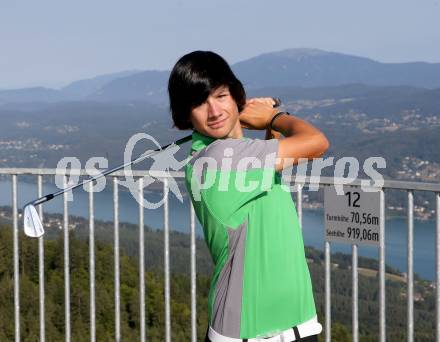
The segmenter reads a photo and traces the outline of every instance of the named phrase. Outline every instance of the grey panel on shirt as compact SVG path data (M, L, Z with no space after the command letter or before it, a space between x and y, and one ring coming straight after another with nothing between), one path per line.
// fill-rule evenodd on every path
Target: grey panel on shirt
M212 162L208 163L203 163L203 168L214 169L220 170L224 158L231 159L231 164L230 171L241 171L250 170L256 168L274 168L278 151L278 147L279 143L278 139L271 139L267 140L243 138L243 139L228 138L226 139L217 139L201 150L194 153L192 158L189 162L193 167L198 158L210 158ZM255 158L256 162L254 166L251 162L240 162L244 158ZM225 150L229 148L232 155L225 157Z
M212 317L211 326L217 332L228 337L239 338L240 334L243 276L244 258L246 236L247 220L236 229L228 228L228 243L229 251L228 258L220 273L216 284L215 299L212 311Z

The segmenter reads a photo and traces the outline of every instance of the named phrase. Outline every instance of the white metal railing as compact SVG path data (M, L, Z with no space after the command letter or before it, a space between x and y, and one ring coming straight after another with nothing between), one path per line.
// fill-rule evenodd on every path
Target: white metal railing
M408 207L407 222L408 235L407 250L407 340L412 342L414 338L414 290L413 249L414 191L426 191L435 193L436 203L436 284L440 284L440 184L386 180L380 192L380 209L379 274L379 341L386 342L385 291L385 189L398 189L407 192ZM54 176L57 169L4 168L0 170L0 175L10 175L12 180L13 249L14 264L14 300L15 340L20 341L19 253L18 234L19 229L17 201L17 179L19 175L35 175L37 179L37 197L43 196L42 176ZM132 171L134 177L139 179L138 195L143 196L143 183L141 177L149 174L162 180L164 197L164 250L165 342L171 342L169 235L168 177L184 178L183 172L163 172L143 170ZM120 292L119 227L119 202L118 179L125 176L123 171L116 171L110 176L113 180L114 240L114 261L115 341L121 341ZM90 323L90 341L96 341L95 320L95 257L94 234L94 201L93 192L89 190L89 251ZM63 197L64 264L65 330L65 341L71 341L70 300L68 210L68 198L66 192ZM146 342L144 238L144 207L139 203L139 252L140 340ZM194 207L190 204L189 222L190 228L191 298L191 342L197 341L196 324L196 261L195 216ZM330 265L331 245L328 241L324 243L325 266L325 333L325 342L331 341L331 269ZM358 245L352 245L352 331L353 341L358 342L359 338L358 309ZM44 277L44 237L40 237L38 243L40 335L40 341L45 341L45 300ZM296 207L300 223L302 227L302 190L305 184L317 184L325 186L342 183L330 177L312 178L306 177L297 187ZM440 289L436 285L436 341L440 342ZM71 170L71 174L88 175L84 170ZM355 186L361 186L361 180L359 179L349 184ZM41 204L38 209L43 222L43 212ZM90 190L93 183L88 183ZM64 181L66 185L66 175Z

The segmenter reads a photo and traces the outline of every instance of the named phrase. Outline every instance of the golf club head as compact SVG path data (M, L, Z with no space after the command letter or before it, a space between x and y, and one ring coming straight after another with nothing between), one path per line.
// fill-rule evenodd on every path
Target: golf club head
M23 222L24 220L24 231L27 236L36 238L42 236L44 233L43 225L42 224L38 214L33 204L29 204L24 207Z

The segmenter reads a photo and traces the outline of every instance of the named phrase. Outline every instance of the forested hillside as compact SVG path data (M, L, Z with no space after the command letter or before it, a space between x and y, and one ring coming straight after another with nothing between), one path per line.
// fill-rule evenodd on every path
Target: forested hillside
M112 234L110 223L96 221L96 329L99 342L114 339L114 297L113 248L110 244ZM171 281L172 341L190 341L190 316L189 238L186 234L170 232L172 274ZM139 340L138 266L136 225L124 224L121 228L121 326L123 340L130 341ZM72 341L85 341L89 339L89 291L88 244L86 238L86 229L82 228L71 234L70 256ZM63 340L64 325L63 239L60 234L49 234L45 241L46 317L47 341ZM164 341L163 271L163 232L146 229L146 285L147 332L149 341ZM24 341L36 341L39 335L38 288L38 262L37 241L20 235L21 334ZM350 256L336 254L331 256L334 267L332 271L332 341L351 341L351 281ZM4 224L0 229L0 341L14 340L13 287L12 228ZM359 321L361 341L376 341L378 336L379 296L377 278L364 276L359 273ZM401 281L387 280L387 333L389 341L401 341L405 339L406 329L406 284ZM204 338L207 321L207 297L209 286L209 276L213 266L203 240L198 240L197 277L197 330L199 342ZM433 291L429 292L425 282L417 280L414 292L423 292L423 300L415 302L415 328L417 341L432 341L434 337L435 304ZM324 303L324 269L322 252L306 247L306 253L314 286L316 304L320 321L324 323L323 315ZM370 269L377 269L377 261L360 257L358 266ZM389 267L386 272L396 273Z

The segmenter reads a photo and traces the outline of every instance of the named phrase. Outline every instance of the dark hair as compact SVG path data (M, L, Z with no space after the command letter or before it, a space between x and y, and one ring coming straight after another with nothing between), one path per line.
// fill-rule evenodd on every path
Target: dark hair
M213 91L221 86L228 86L231 95L237 104L239 112L241 111L246 102L246 95L242 83L236 78L228 64L222 57L215 53L210 51L194 51L180 58L172 70L168 82L168 89L170 104L170 109L175 127L182 130L193 128L190 118L191 110L204 102Z

